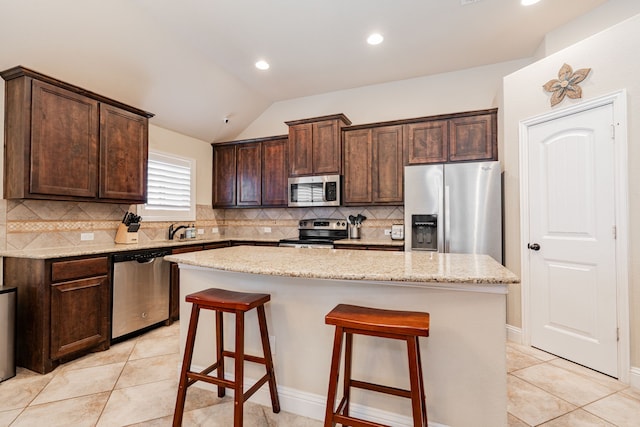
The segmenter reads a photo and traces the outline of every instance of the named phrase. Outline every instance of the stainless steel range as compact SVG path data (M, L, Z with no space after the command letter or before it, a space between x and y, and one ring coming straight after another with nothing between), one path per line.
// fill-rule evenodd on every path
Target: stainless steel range
M298 225L299 234L298 238L285 239L279 240L279 246L305 248L333 248L333 243L335 240L346 239L348 236L347 226L348 226L346 219L326 218L318 218L314 219L307 219L299 221L299 227Z

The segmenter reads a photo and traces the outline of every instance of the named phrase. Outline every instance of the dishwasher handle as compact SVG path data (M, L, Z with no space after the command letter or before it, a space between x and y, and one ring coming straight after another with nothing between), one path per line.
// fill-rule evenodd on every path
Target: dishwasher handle
M136 261L142 264L153 262L155 258L161 258L167 255L171 255L171 250L157 249L155 250L149 250L140 252L136 252L120 253L114 254L112 259L114 263L123 262Z

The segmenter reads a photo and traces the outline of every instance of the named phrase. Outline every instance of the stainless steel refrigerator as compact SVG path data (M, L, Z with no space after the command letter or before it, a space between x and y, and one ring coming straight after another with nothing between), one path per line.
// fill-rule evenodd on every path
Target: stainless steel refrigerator
M502 264L503 257L502 218L502 191L500 163L493 162L480 162L405 166L404 220L405 228L405 251L426 250L455 253L473 253L488 254Z

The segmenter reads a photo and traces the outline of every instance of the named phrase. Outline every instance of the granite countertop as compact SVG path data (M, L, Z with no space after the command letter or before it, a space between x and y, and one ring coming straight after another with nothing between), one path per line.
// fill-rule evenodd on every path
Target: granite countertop
M87 245L80 245L71 247L53 248L14 250L10 250L0 251L0 256L9 257L39 259L44 259L90 255L95 255L120 252L159 248L164 248L233 241L268 241L270 242L277 241L276 239L244 238L227 236L211 239L190 239L151 241L132 244L118 244L114 243Z
M164 259L177 263L222 270L258 274L322 279L425 283L455 283L489 285L505 285L519 283L519 279L510 271L487 255L456 254L443 254L432 252L396 252L278 247L248 247L232 247L167 256Z

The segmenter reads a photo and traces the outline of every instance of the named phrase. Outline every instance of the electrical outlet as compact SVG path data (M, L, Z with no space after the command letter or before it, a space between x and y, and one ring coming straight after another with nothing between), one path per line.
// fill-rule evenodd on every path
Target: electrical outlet
M276 352L276 346L275 348L276 342L276 337L274 336L269 336L269 341L272 355L275 356Z
M218 227L213 227L211 230L212 233L217 234L219 233L219 231Z
M263 227L263 232L266 233L271 233L272 231L271 227Z
M80 239L81 237L81 241L89 241L94 240L94 233L92 232L88 232L84 233L81 233Z
M197 234L199 235L203 235L204 233L204 229L199 228L198 230L197 228Z
M390 236L392 234L392 230L390 229L386 229L385 228L384 233L386 236Z

